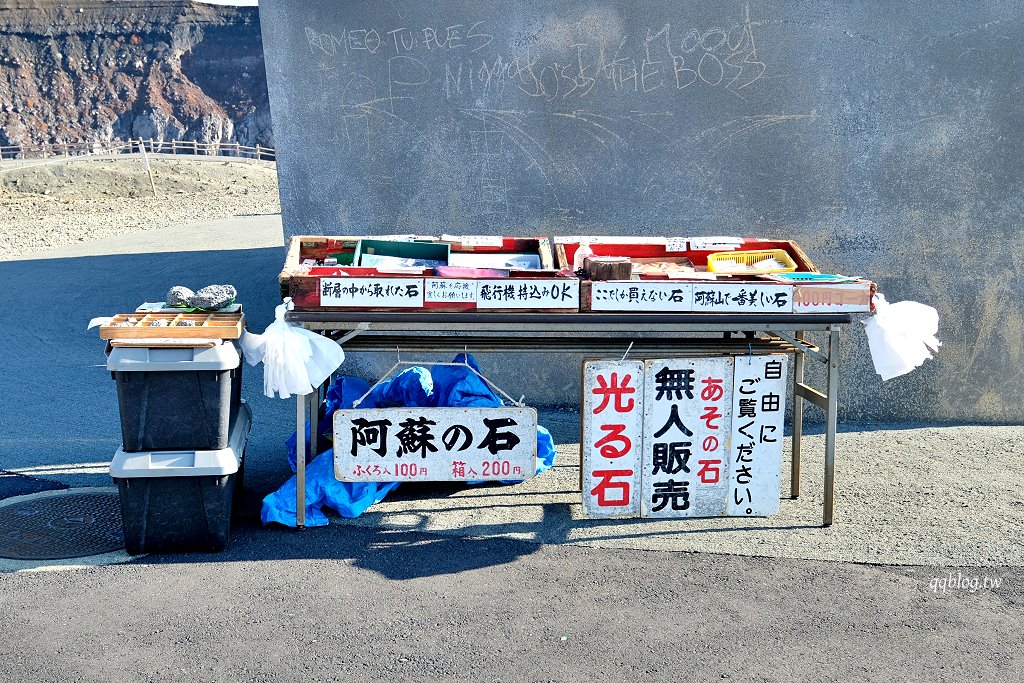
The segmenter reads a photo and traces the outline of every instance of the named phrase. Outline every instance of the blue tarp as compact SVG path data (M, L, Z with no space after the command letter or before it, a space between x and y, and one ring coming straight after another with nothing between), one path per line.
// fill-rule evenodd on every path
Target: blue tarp
M357 517L373 504L383 499L399 483L350 483L337 481L334 476L333 453L329 437L332 425L331 415L338 409L349 407L370 389L370 385L359 378L343 376L331 383L325 398L324 414L319 423L317 448L318 456L309 460L309 422L306 426L307 446L306 490L306 526L322 526L329 523L321 508L326 505L344 517ZM502 407L501 400L482 379L466 367L438 365L429 367L411 367L391 379L374 387L358 407L364 408L413 407ZM262 510L262 523L276 522L288 526L295 526L296 480L293 475L281 488L265 497ZM554 465L555 451L553 439L546 429L538 425L537 475ZM287 442L291 467L295 471L296 437L294 433ZM479 365L471 355L459 354L454 363L466 363L479 372Z

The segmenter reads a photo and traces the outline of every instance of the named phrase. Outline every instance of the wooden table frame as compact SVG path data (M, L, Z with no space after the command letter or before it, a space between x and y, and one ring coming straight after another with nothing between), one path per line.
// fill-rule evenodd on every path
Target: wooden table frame
M670 356L671 352L720 349L757 339L783 352L794 354L792 433L791 499L799 497L804 399L825 411L825 451L823 527L833 524L835 458L838 406L840 326L853 321L851 314L761 315L746 314L550 313L434 313L416 310L407 312L289 311L285 319L338 341L348 351L391 351L397 348L414 352L523 352L621 355L632 344L631 354ZM305 427L308 409L311 440L318 434L318 412L327 382L308 395L296 397L296 451L297 527L305 527ZM826 365L826 390L822 392L805 383L805 362L809 358ZM823 351L806 340L806 332L825 332L828 340Z

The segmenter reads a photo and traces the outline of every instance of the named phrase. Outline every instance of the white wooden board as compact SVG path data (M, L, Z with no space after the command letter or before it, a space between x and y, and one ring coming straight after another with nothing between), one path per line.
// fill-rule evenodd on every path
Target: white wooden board
M591 298L591 309L597 311L664 311L687 312L693 310L693 284L674 281L593 281L590 286Z
M634 517L640 514L643 401L643 363L639 361L595 361L584 363L581 412L582 426L582 489L584 513L590 517Z
M728 483L726 467L730 429L733 362L731 357L717 356L697 358L650 360L645 364L642 515L648 517L704 517L724 515L727 507Z
M537 449L537 414L533 408L388 408L340 410L333 415L335 476L339 481L358 482L512 480L525 480L535 476Z
M793 309L793 289L791 285L705 283L693 284L693 311L698 312L723 313L791 313Z
M472 303L476 301L477 293L477 284L475 280L469 279L439 278L430 278L426 280L425 303Z
M579 310L579 280L570 278L511 278L507 279L478 280L477 309L506 309L511 308L534 309L562 309Z
M424 305L424 278L374 278L346 277L344 278L320 278L320 305L336 307L397 307L418 308Z
M794 313L827 313L870 312L871 285L867 283L846 283L844 284L828 284L794 285Z
M780 478L786 396L787 358L783 355L737 357L735 363L735 382L733 396L733 416L729 472L730 490L728 512L729 516L766 516L778 513L780 502Z

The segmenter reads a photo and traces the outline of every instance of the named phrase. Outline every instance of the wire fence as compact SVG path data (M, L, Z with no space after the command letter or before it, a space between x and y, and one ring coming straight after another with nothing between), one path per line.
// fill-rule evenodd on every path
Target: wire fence
M139 139L125 141L52 143L33 145L0 146L0 162L21 162L25 165L60 161L134 154L139 154L144 149L147 154L168 155L182 155L220 160L228 159L256 163L276 163L275 149L261 146L246 146L235 143L202 143L197 141L181 140L156 141Z

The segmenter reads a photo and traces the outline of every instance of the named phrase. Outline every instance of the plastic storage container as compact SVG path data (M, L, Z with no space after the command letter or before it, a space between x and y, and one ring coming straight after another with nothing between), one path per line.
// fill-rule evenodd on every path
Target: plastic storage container
M755 250L720 252L710 254L707 258L708 270L715 273L755 274L786 273L796 271L798 266L791 256L784 249L768 249L766 250ZM775 261L774 268L766 263L771 261Z
M117 452L110 466L110 473L118 487L126 549L131 554L173 551L219 551L225 548L229 539L233 505L236 491L241 489L245 447L251 423L251 413L244 401L237 411L231 428L229 448L204 451L127 452L122 449Z
M238 408L241 397L241 365L239 352L234 344L225 342L210 348L187 348L114 347L108 356L107 367L116 381L124 451L169 450L214 450L227 448L231 421Z

